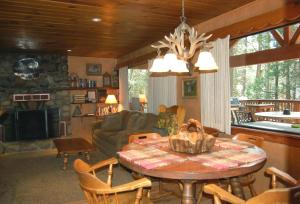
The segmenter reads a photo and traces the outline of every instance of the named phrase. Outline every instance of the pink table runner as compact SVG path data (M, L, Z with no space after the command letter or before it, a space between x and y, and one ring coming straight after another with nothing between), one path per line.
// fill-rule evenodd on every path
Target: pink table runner
M214 152L200 154L196 155L192 155L188 157L184 153L185 157L181 157L180 154L175 155L171 152L167 152L170 150L169 141L168 137L164 137L160 139L150 139L136 140L130 145L135 145L141 147L140 149L131 150L123 151L118 152L119 156L124 159L134 163L146 169L153 169L172 164L186 161L188 159L192 161L199 162L206 166L212 167L218 169L226 169L233 168L247 164L256 161L260 160L265 159L266 156L264 152L258 152L249 147L248 143L232 141L232 140L217 138L213 151ZM162 149L167 151L160 150Z
M222 150L215 152L211 153L207 153L199 155L193 156L188 157L188 159L194 161L201 162L203 165L212 167L218 169L226 169L245 165L246 164L264 159L265 159L266 155L262 152L258 153L256 150L254 153L252 148L246 148L242 150Z

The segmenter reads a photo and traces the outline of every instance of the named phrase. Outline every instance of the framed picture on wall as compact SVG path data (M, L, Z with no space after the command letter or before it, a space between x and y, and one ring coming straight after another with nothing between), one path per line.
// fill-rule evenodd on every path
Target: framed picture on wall
M103 74L103 87L111 87L111 75L106 72Z
M183 79L182 84L182 96L185 98L193 98L197 97L197 78L186 78L188 79Z
M87 90L88 101L94 103L97 101L96 98L96 91L94 90L89 90L88 92Z
M89 63L87 64L86 65L86 74L89 75L93 75L97 76L102 75L102 64L95 64Z

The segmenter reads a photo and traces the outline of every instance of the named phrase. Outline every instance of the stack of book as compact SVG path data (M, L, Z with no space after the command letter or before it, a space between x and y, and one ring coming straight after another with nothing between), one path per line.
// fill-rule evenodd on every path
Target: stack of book
M85 95L81 95L77 94L79 95L73 95L73 103L85 103Z

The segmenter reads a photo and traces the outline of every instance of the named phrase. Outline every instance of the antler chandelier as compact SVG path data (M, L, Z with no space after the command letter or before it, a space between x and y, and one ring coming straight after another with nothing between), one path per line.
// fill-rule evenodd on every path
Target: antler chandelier
M212 47L212 43L208 43L206 42L212 35L205 36L205 33L198 35L198 33L193 26L192 29L186 22L184 7L184 0L182 0L182 14L180 18L181 22L179 26L175 29L174 35L171 32L170 36L165 36L166 41L159 41L157 45L152 45L150 46L157 49L158 55L154 60L149 72L189 72L187 65L187 61L193 57L197 49L201 47L201 51L198 57L198 59L195 65L197 67L199 67L199 70L214 70L218 69L218 68L212 55L209 51ZM169 49L165 56L161 56L161 48L167 48ZM187 39L190 42L186 43Z

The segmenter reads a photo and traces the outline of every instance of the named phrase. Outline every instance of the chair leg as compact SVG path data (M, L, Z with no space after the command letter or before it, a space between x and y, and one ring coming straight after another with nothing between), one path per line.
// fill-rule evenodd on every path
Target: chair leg
M252 196L253 197L257 195L257 194L254 188L253 184L249 184L249 186L248 186L251 194Z
M181 192L183 191L183 187L182 183L178 182L179 188Z
M203 188L205 184L200 184L199 187L199 191L197 199L197 202L195 203L200 204L202 199L203 193Z
M158 181L158 186L156 190L155 188L155 192L152 188L151 193L151 200L154 201L160 200L161 198L169 196L173 194L171 191L166 191L163 187L163 183L162 181Z
M136 195L135 203L133 204L140 204L140 201L142 197L143 192L143 188L139 188Z

